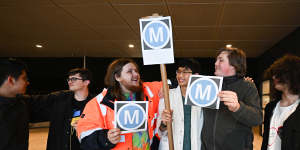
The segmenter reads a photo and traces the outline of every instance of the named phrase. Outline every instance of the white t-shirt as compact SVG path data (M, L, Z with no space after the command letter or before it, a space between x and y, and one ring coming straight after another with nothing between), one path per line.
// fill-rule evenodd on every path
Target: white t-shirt
M281 139L279 135L282 130L283 124L286 119L295 111L299 103L299 100L296 101L296 102L289 106L285 107L281 107L280 104L280 100L277 104L275 108L271 119L269 136L268 145L268 150L281 150Z

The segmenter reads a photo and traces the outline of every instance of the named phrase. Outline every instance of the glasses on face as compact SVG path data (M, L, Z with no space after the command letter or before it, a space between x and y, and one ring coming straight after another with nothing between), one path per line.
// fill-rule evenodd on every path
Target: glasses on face
M190 71L180 71L176 70L176 74L178 75L182 74L185 75L193 73Z
M78 80L82 80L84 79L73 77L72 78L68 78L66 79L68 83L70 81L73 82L74 82Z

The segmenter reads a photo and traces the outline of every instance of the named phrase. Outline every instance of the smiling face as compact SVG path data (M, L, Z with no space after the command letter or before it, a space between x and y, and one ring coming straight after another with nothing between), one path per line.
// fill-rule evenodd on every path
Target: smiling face
M116 75L115 76L116 80L118 81L123 92L136 92L141 86L140 75L137 68L135 64L131 63L128 63L122 67L122 70L120 76Z
M222 52L217 56L215 64L215 70L214 74L217 76L224 76L224 77L228 76L232 76L236 74L235 69L234 67L230 65L228 57L228 52L224 51Z
M176 78L178 82L178 85L181 87L187 87L189 79L189 78L192 74L192 70L189 68L183 67L179 67L176 72Z

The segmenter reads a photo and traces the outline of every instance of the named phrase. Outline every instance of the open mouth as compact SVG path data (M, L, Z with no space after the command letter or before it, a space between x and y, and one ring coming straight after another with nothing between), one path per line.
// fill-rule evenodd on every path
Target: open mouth
M133 82L131 83L138 84L139 80L137 79L132 79L131 81Z
M186 81L183 79L179 79L178 82L180 83L184 83Z
M179 78L179 82L184 82L184 80L180 79Z
M138 78L133 78L130 80L134 81L138 81Z

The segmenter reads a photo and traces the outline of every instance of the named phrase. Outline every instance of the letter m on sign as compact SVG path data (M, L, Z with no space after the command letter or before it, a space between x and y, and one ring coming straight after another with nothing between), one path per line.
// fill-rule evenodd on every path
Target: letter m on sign
M206 95L206 99L209 100L210 98L210 92L211 94L210 90L211 92L211 86L206 86L205 90L204 91L203 93L202 86L201 84L197 84L197 86L195 98L197 98L198 99L200 95L200 100L204 100L204 99Z
M155 42L158 42L160 39L160 42L163 42L164 41L163 36L163 28L161 27L159 27L156 35L154 29L155 28L149 28L149 35L150 37L149 38L151 43L153 42L153 38Z
M135 120L135 124L138 124L139 122L139 111L137 110L136 109L131 117L129 110L127 110L123 113L125 113L124 117L125 116L124 120L125 118L124 124L127 125L128 124L128 120L129 120L129 124L133 124Z

